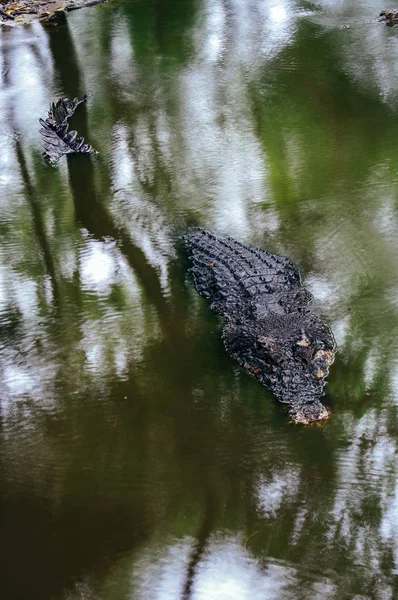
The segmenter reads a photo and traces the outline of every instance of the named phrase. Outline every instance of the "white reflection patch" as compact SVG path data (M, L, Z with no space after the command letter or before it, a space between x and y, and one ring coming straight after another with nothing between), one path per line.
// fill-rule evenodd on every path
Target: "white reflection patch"
M143 600L146 598L151 598L151 600L174 600L180 597L180 592L184 585L185 569L188 560L192 545L192 538L186 538L182 540L177 540L165 548L161 548L160 551L155 550L141 552L139 558L133 568L133 581L134 597L136 593L137 600Z
M10 148L13 141L10 136L7 145L6 136L2 136L2 140L0 158L0 185L4 190L5 194L7 191L7 189L12 182L15 186L15 179L17 175L15 167L16 161L11 162L11 156L15 152Z
M90 240L81 255L81 277L83 286L89 289L92 289L98 292L104 292L115 282L115 278L117 271L115 260L113 253L114 245Z
M364 379L365 389L367 390L371 387L374 377L376 373L377 360L377 356L374 350L371 350L366 360L364 368Z
M259 21L261 29L261 34L259 35L260 45L262 52L262 58L268 60L272 58L292 41L295 31L295 22L297 18L297 10L294 4L290 1L288 8L285 2L274 2L267 0L259 4Z
M8 298L8 294L5 285L6 285L7 269L0 263L0 313L2 313L5 309L7 304Z
M112 29L111 46L111 63L112 67L110 71L118 86L122 89L133 82L135 74L133 49L132 42L132 33L124 19L117 22L117 26Z
M112 69L111 56L109 52L110 62L104 61L103 45L102 20L97 17L95 10L82 15L82 11L76 11L73 15L73 27L70 27L70 31L76 51L76 56L79 63L78 69L82 76L82 88L90 91L93 97L92 105L94 105L96 98L99 102L103 101L104 96L103 91L103 82L104 78L108 77Z
M15 365L7 365L4 370L4 381L9 393L13 396L17 396L25 394L29 394L33 392L39 383L38 377L34 375L27 370Z
M255 558L246 553L238 538L221 538L214 540L204 558L196 581L194 581L192 599L198 600L276 600L281 598L293 600L295 595L288 587L294 586L295 568L289 565L281 564L272 561L268 562L267 567L262 569Z
M128 360L128 349L125 340L120 339L119 346L114 349L114 353L115 365L117 375L121 378L127 374Z
M77 268L77 263L76 254L73 248L64 247L62 254L62 260L60 263L60 269L64 278L68 279L72 279L75 272Z
M277 23L280 23L287 19L287 12L285 7L282 3L282 5L273 6L270 10L270 14L271 20Z
M21 43L16 43L9 51L7 65L10 70L9 78L12 90L12 101L13 116L16 128L24 132L24 141L28 137L39 146L39 143L37 119L41 116L45 116L48 104L48 94L47 90L48 78L52 71L52 64L48 50L40 55L36 49L39 45L35 39L35 43L24 43L24 36L22 36ZM44 49L49 44L44 42ZM44 55L47 60L42 60Z
M268 481L261 475L257 488L257 500L260 512L267 518L276 516L277 511L282 505L296 497L299 488L300 480L300 472L297 467L293 467L274 474Z
M170 229L163 215L154 203L152 198L143 190L142 183L153 180L154 175L153 164L153 142L150 132L149 124L143 118L136 126L135 136L137 140L136 161L132 156L129 145L129 131L125 123L119 123L113 131L114 158L112 164L112 180L115 198L111 206L111 210L116 224L130 236L132 242L139 247L144 253L148 262L159 270L160 285L164 290L168 290L168 260L175 255L173 244L170 238Z
M128 141L128 129L124 123L118 123L114 128L112 133L113 143L113 166L112 177L114 189L115 191L129 187L132 183L134 178L134 160L130 152Z
M15 288L17 292L15 295L15 302L23 315L25 321L29 321L36 324L38 310L37 283L27 278L22 277L15 272L13 273Z
M237 128L238 114L231 115L224 137L222 152L224 159L220 167L218 198L218 211L216 227L227 231L233 236L241 238L250 237L251 231L251 221L250 214L253 203L264 201L264 189L265 175L261 148L249 122L244 120L240 117L241 127Z
M332 323L331 326L337 345L341 350L343 347L350 331L350 322L349 317L345 317L341 319Z
M261 231L263 223L253 223L254 204L265 201L266 175L263 150L253 127L252 118L247 116L247 107L250 103L242 71L236 69L236 63L225 58L224 77L220 77L219 69L205 61L197 62L181 79L181 88L180 93L184 127L182 133L184 145L187 150L184 157L184 173L187 179L180 184L184 195L189 195L203 203L207 197L212 198L212 209L217 214L210 214L206 206L206 214L213 227L225 230L230 234L243 240L251 237L254 226ZM221 94L225 99L225 107L221 106L219 100ZM224 79L229 82L226 86Z
M194 571L189 598L193 600L281 600L297 600L296 585L303 576L294 564L283 561L278 561L270 557L261 563L245 549L241 535L215 534L209 538L207 546ZM129 584L130 590L125 597L137 600L175 600L182 597L187 584L188 568L195 547L193 538L187 536L182 539L170 540L167 545L155 539L150 547L142 548L138 557L132 555L130 564L125 559L113 573L111 578L115 582L125 582L125 589ZM326 578L317 573L306 584L308 591L308 598L325 600L333 597L336 592L335 586ZM128 584L126 572L130 567L132 575ZM70 599L77 600L78 595L73 595Z
M338 459L338 482L334 505L329 517L330 525L327 537L330 544L341 543L352 548L351 553L359 565L371 565L374 572L382 572L382 562L386 550L377 535L378 530L382 537L393 544L396 558L398 551L398 536L396 527L397 515L396 509L397 485L397 444L388 431L389 416L387 411L378 412L371 409L356 423L347 429L345 437L352 440L349 448L340 451ZM376 500L381 513L381 523L378 528L373 524L374 517L364 513L363 504L371 499ZM348 414L343 421L348 425Z
M305 282L305 286L313 295L315 299L319 301L328 306L335 304L339 299L339 297L336 290L336 286L334 286L323 277L315 275L313 275L306 278Z
M386 26L379 25L374 27L367 27L366 35L356 36L353 29L348 36L340 37L339 44L341 54L340 59L345 70L351 78L355 80L355 84L361 87L367 93L376 87L383 101L395 105L397 99L398 79L398 49L395 36L386 35ZM377 9L369 13L369 18L374 19L378 13ZM332 3L330 9L339 8L337 3ZM362 6L361 13L365 16ZM369 9L373 3L368 3ZM333 26L336 27L336 18Z
M395 405L398 405L398 360L396 360L393 366L392 365L393 371L391 377L391 385L393 400Z
M268 208L264 216L264 222L265 220L264 226L266 230L273 233L273 232L277 232L280 226L280 219L278 214L274 208Z
M207 4L207 17L205 26L199 30L197 36L203 32L203 38L200 43L203 44L204 52L203 52L205 59L215 62L220 58L223 49L225 32L225 10L221 2L216 0Z
M151 314L147 314L143 307L140 287L137 282L134 272L124 256L112 240L101 242L87 238L86 244L80 255L80 271L83 287L102 296L100 315L94 314L88 309L81 329L82 335L80 346L86 357L87 369L100 376L106 376L111 371L124 378L130 360L138 361L142 359L142 350L149 337L162 337L156 322ZM121 305L107 302L109 295L115 288L119 291L123 299ZM124 310L125 302L129 311Z
M380 528L380 533L385 543L391 545L393 551L395 567L395 575L398 575L398 484L395 488L393 496L388 499L388 503L386 503L385 510Z
M94 371L101 370L102 366L105 361L105 352L103 347L99 343L85 344L81 344L85 346L85 352L88 365L89 369Z

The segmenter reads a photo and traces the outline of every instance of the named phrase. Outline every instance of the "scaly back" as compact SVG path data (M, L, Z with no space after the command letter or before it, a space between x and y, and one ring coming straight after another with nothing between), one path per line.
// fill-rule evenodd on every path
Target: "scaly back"
M259 318L271 313L284 314L297 311L300 306L304 308L311 299L311 295L302 288L299 271L289 259L260 249L245 246L231 238L220 238L211 233L201 229L192 229L184 237L191 259L195 285L199 293L212 301L212 309L218 313L228 317L239 307L240 310L251 310Z

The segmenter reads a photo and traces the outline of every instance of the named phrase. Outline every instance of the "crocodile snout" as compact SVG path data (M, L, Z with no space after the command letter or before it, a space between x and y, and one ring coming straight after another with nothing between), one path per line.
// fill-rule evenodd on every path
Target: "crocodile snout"
M291 416L294 423L299 424L309 424L318 421L324 420L329 418L329 413L326 407L319 401L315 401L307 404L299 405L301 404L293 405L289 412L290 416Z

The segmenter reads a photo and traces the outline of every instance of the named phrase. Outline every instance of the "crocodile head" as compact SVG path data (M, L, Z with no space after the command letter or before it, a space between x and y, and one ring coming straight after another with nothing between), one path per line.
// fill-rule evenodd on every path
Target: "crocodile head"
M304 424L325 419L330 415L319 399L324 395L323 391L330 366L334 359L336 348L333 336L329 328L318 318L311 314L307 318L305 325L298 331L292 324L292 316L287 316L284 324L281 318L273 336L258 336L256 358L260 354L263 366L258 374L265 384L269 386L279 400L291 406L289 412L294 422Z
M329 416L328 410L320 402L328 373L335 356L336 346L331 330L321 319L312 313L303 313L297 312L284 315L273 315L266 319L259 319L251 323L247 320L228 324L224 330L224 343L229 353L250 373L268 387L281 402L290 405L290 414L294 422L304 424L325 419Z

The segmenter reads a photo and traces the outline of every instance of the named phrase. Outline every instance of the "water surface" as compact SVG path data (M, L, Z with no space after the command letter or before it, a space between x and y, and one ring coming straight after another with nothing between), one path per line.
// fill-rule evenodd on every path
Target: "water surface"
M366 22L387 6L378 2L281 0L118 1L69 15L67 26L45 30L41 25L0 31L0 48L0 387L0 595L7 600L135 600L394 599L397 588L398 562L397 410L398 396L398 29ZM178 244L179 234L193 223L288 256L299 265L306 285L315 296L315 308L331 324L340 349L330 374L325 403L331 408L332 418L318 427L291 426L281 405L227 356L220 341L220 323L194 289ZM54 97L90 94L89 104L79 108L71 123L100 153L99 158L72 156L53 168L43 163L38 121Z

